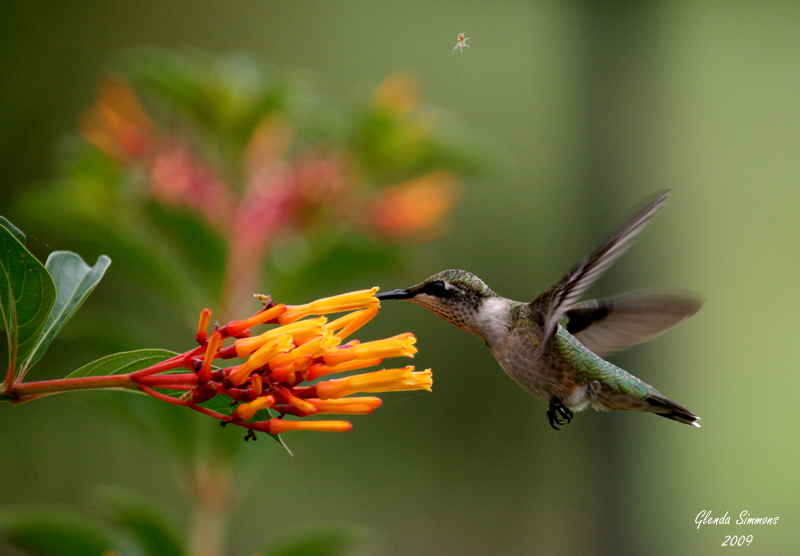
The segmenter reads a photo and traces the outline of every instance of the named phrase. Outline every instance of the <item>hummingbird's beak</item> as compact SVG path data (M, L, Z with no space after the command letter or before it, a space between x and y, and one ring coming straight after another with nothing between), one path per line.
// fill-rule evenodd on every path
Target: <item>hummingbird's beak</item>
M397 289L392 291L377 294L376 297L381 300L388 299L410 299L416 296L407 290L403 289Z

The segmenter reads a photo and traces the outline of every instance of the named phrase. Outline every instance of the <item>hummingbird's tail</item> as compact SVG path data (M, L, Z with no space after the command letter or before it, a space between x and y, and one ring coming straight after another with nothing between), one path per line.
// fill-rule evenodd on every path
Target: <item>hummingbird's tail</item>
M662 396L654 396L652 395L647 397L647 405L644 410L672 420L673 420L700 428L699 422L700 418L685 408L673 402L667 398Z

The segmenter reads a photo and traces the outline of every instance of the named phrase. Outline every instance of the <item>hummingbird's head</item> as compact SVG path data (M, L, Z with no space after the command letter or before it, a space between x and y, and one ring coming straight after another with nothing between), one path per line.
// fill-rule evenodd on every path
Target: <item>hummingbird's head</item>
M486 300L498 297L483 281L473 274L462 270L445 270L434 275L416 285L406 289L401 289L377 294L378 299L399 299L406 300L424 307L430 310L448 322L466 331L480 336L482 323L477 319L481 312L481 308Z

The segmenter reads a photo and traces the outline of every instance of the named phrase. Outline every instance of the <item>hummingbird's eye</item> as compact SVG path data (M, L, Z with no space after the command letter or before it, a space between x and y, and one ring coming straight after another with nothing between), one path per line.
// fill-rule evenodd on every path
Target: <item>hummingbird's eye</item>
M429 295L437 297L448 297L452 296L454 292L451 286L446 283L442 281L435 281L426 285L423 291Z

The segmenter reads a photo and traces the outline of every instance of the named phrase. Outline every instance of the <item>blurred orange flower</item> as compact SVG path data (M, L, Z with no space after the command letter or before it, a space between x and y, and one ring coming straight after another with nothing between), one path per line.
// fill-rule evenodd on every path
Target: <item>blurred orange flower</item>
M373 96L373 108L376 112L383 113L396 118L404 116L410 112L418 105L420 88L418 80L410 73L403 72L395 74L383 81L376 91Z
M458 180L454 173L446 171L436 171L407 182L383 189L373 201L368 204L366 211L368 226L377 233L394 239L405 238L414 238L420 241L427 241L444 232L446 218L458 200L459 194Z
M96 105L85 113L80 123L81 130L85 139L100 150L116 160L125 162L145 156L152 147L156 137L155 125L140 103L136 95L125 79L119 76L113 76L101 82L97 92L98 101Z

